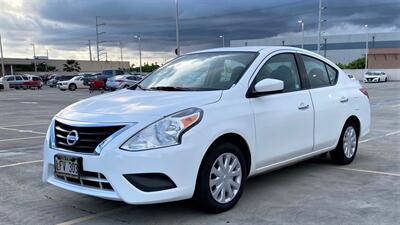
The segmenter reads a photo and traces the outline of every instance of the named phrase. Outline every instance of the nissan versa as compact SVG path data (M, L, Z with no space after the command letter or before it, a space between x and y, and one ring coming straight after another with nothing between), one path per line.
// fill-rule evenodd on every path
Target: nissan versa
M123 201L130 204L149 204L193 198L207 211L216 213L231 209L238 201L249 177L328 152L336 164L349 164L355 159L359 139L370 131L370 106L367 92L359 83L352 80L332 62L312 52L290 47L240 47L207 50L187 54L177 58L149 75L133 87L119 91L90 98L71 105L58 113L51 122L44 145L44 158L43 181L68 190L107 199Z

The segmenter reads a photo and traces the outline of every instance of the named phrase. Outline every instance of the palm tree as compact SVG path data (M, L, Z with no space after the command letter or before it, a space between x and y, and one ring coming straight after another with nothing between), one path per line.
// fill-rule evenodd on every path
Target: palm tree
M63 71L68 72L80 72L81 69L78 61L74 60L66 60L66 63L62 65L64 66Z

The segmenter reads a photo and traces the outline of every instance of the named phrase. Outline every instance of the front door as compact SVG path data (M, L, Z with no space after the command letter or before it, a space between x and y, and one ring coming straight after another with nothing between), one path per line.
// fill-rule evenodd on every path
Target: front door
M273 56L267 60L258 72L253 83L256 83L263 79L270 78L282 80L284 83L284 89L282 93L277 93L251 98L251 103L255 119L256 135L256 167L260 168L311 152L313 147L313 128L314 124L313 111L313 107L309 91L303 88L299 73L294 53L282 53Z

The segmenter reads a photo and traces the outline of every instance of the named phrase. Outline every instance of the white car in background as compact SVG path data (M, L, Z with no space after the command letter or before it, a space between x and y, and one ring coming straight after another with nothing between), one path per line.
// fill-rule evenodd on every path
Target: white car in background
M364 78L363 80L365 83L370 82L387 82L387 76L385 72L377 71L369 71L364 74Z
M57 83L57 87L61 90L63 91L67 90L74 91L77 89L89 89L89 86L85 85L84 84L83 76L76 76L68 80L64 81L60 81Z
M187 54L173 60L147 76L134 87L82 100L60 111L52 120L45 139L43 165L43 181L67 190L107 199L122 201L131 204L150 204L194 198L204 210L215 213L227 211L237 203L245 187L247 178L329 152L333 162L343 165L351 163L356 156L359 139L368 133L370 128L370 107L367 90L358 83L353 81L331 61L312 52L297 48L280 46L276 47L245 47L212 49Z
M142 79L141 77L134 75L127 74L123 75L118 75L107 79L106 86L109 89L114 90L131 87L132 86L134 85Z

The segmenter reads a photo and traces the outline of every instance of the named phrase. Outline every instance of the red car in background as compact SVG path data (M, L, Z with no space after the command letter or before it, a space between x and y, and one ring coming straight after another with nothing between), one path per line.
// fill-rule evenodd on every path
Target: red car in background
M24 81L23 86L25 86L27 88L36 88L41 89L43 85L43 81L42 81L41 77L33 75L26 75L27 78L28 76L28 81Z

